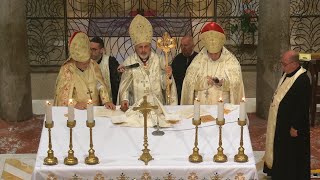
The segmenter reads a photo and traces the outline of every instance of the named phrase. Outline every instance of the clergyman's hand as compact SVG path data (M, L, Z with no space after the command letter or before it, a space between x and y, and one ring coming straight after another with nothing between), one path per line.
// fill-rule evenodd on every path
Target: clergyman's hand
M117 69L117 70L119 73L123 73L125 70L125 66L121 64L120 64Z
M298 130L297 130L292 127L291 126L290 133L291 137L297 137L298 135Z
M82 110L86 109L87 105L87 103L85 102L78 102L75 106L76 109Z
M124 112L128 110L129 106L129 104L127 100L125 100L121 102L121 106L120 109Z
M213 85L220 87L221 87L224 81L223 79L220 80L216 77L207 76L207 81L208 85L214 86Z
M108 102L103 105L108 109L115 110L116 108L116 107L112 102Z
M207 76L207 81L208 85L213 86L214 84L214 82L212 78L213 77Z

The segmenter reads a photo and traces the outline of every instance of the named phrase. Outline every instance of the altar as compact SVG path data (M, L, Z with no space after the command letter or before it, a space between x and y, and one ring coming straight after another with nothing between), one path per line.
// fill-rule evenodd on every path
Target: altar
M214 121L203 123L199 126L198 133L198 143L199 151L203 158L203 162L199 163L193 163L189 162L188 158L191 153L194 146L195 132L195 127L192 123L191 118L187 119L183 119L169 128L160 129L166 133L162 136L155 136L151 134L156 128L148 128L148 141L150 152L154 159L148 163L148 165L138 159L142 153L143 145L143 128L122 127L118 125L112 124L110 118L104 117L95 117L95 126L93 129L93 147L95 151L95 155L99 158L100 163L95 165L87 165L84 161L88 155L89 145L89 129L86 125L87 112L84 110L75 110L76 125L73 129L73 148L75 157L77 157L79 162L77 165L69 166L63 163L65 157L67 157L69 148L69 128L66 126L67 122L67 107L52 107L54 126L51 130L52 138L52 147L54 154L58 159L58 164L53 166L43 165L44 159L47 155L48 145L48 129L44 127L43 128L32 179L112 179L116 180L139 179L192 179L217 179L221 180L230 179L258 179L252 147L247 126L244 126L243 134L245 153L248 157L248 162L240 163L234 161L234 155L238 154L238 149L240 145L240 127L237 122L239 115L239 106L234 106L236 107L225 115L225 124L222 128L222 146L227 157L228 161L224 163L218 163L213 161L213 157L217 152L219 137L219 128ZM217 117L217 106L201 106L201 108L205 108L213 117ZM189 108L192 106L165 106L167 111L173 113L177 112L180 108Z

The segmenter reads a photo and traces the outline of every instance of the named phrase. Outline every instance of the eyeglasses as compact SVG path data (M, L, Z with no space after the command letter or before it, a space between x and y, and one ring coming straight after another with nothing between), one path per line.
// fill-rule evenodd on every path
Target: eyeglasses
M292 61L288 63L287 63L280 61L280 64L284 67L285 67L293 63L295 62L293 61Z

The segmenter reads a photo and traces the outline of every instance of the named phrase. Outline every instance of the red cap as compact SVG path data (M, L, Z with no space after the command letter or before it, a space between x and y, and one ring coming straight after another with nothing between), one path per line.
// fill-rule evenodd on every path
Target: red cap
M73 33L69 40L69 44L70 46L71 42L75 36L75 35L79 33L79 31L77 31Z
M202 28L201 33L203 33L209 31L216 31L224 34L224 31L222 27L218 24L214 22L211 22L207 24Z

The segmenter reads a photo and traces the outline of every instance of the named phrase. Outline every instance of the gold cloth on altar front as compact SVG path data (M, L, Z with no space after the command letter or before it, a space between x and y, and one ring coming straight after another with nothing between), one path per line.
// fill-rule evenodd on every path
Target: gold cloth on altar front
M58 75L56 83L56 89L54 101L54 106L67 106L69 99L73 99L75 104L78 102L87 102L92 96L92 101L94 105L99 105L104 104L111 101L107 88L102 77L102 75L98 65L94 60L90 60L90 63L87 69L82 72L81 70L76 67L75 63L72 59L68 59L62 66Z
M225 48L223 47L220 58L218 60L214 61L208 56L206 48L203 48L200 53L196 56L187 70L183 85L181 97L181 104L184 105L193 104L195 98L197 97L200 101L201 104L216 104L221 96L224 102L229 103L235 104L239 104L242 97L244 97L244 87L242 77L240 64L234 55ZM217 77L219 80L223 79L224 81L222 87L208 85L207 80L207 76L213 77Z

